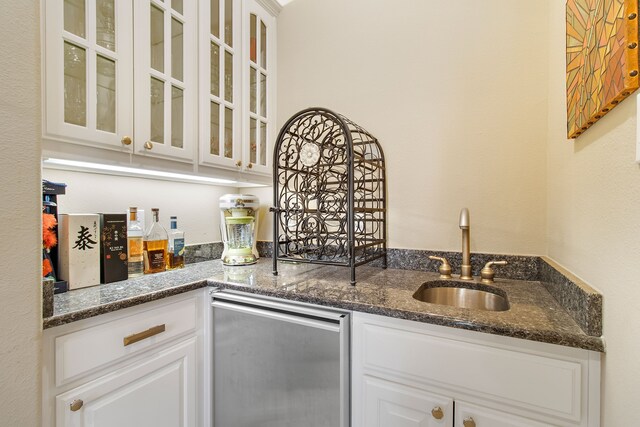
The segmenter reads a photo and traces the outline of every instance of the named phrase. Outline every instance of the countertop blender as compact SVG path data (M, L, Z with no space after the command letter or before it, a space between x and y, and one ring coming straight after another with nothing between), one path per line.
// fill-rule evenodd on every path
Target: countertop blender
M258 215L259 199L253 195L235 194L226 194L219 199L220 205L221 223L221 232L224 248L221 258L224 265L247 265L256 263L259 257L256 248L256 240L258 224Z

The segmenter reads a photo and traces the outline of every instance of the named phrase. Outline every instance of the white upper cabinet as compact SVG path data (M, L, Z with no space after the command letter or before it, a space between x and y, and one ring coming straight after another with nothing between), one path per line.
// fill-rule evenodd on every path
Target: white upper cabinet
M202 0L200 4L200 147L200 163L206 165L214 165L253 173L270 174L272 147L274 137L275 89L275 46L276 32L275 17L254 0Z
M106 148L130 151L133 128L133 95L132 10L130 0L47 0L43 2L44 24L44 98L43 103L45 108L43 133L45 137Z
M242 130L240 126L241 112L241 42L241 12L242 2L238 0L200 0L200 7L200 93L200 163L207 165L216 165L228 168L241 168L241 146Z
M134 5L134 24L135 116L135 153L192 162L195 155L197 132L197 93L198 89L197 66L197 2L188 0L135 0Z
M42 0L44 18L44 127L45 151L63 157L70 152L87 160L126 164L133 163L138 166L171 168L172 160L176 170L184 171L187 163L193 164L193 172L216 176L216 171L227 176L239 171L265 179L271 172L272 145L275 138L276 18L280 6L273 0ZM74 142L90 147L83 151L60 147L47 141ZM110 149L110 154L96 149Z
M244 50L243 73L243 87L249 89L244 92L243 99L244 112L242 124L244 132L243 141L243 164L247 169L266 174L271 174L271 161L275 136L273 113L274 109L275 67L275 45L276 31L275 18L253 0L247 0L244 4L243 17Z

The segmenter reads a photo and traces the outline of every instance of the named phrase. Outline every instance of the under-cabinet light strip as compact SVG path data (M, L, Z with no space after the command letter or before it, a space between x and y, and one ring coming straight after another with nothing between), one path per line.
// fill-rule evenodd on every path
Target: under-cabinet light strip
M197 176L177 173L120 166L70 160L52 158L48 158L43 160L44 165L52 165L91 170L113 172L135 175L146 177L153 177L188 181L214 184L233 185L239 183L236 181L217 178Z

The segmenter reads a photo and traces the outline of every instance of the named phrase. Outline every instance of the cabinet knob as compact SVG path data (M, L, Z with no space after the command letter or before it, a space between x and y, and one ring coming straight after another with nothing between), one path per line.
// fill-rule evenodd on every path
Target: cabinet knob
M129 136L124 136L121 140L121 142L122 144L127 146L131 145L132 141L131 137Z
M241 167L242 165L242 161L238 160L240 161L238 161L235 163L237 167Z
M70 405L70 410L74 412L78 411L79 410L83 407L83 401L80 399L76 399L72 401Z
M253 165L252 163L249 163L247 166L248 169L251 169Z
M468 417L463 420L463 426L466 427L476 427L476 424L472 417Z
M441 407L437 406L439 407L434 407L431 412L433 417L438 420L442 419L444 417L444 413Z
M148 150L151 150L153 147L153 143L150 141L146 141L144 144L144 148Z

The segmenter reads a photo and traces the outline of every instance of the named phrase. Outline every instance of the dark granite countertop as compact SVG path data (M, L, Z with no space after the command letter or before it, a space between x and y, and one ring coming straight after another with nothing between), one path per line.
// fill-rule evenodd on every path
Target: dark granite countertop
M187 265L184 269L142 277L126 281L77 290L54 296L54 316L44 319L44 327L48 328L207 286L215 286L316 304L512 337L597 351L604 351L604 343L601 337L589 336L583 331L565 309L557 302L541 282L497 279L494 285L508 294L510 310L499 312L474 310L421 302L412 298L413 294L423 282L437 279L438 275L431 272L380 268L365 266L357 267L357 286L349 285L349 272L348 268L279 262L279 276L271 275L271 259L261 259L256 265L240 267L225 267L218 261L210 261Z

